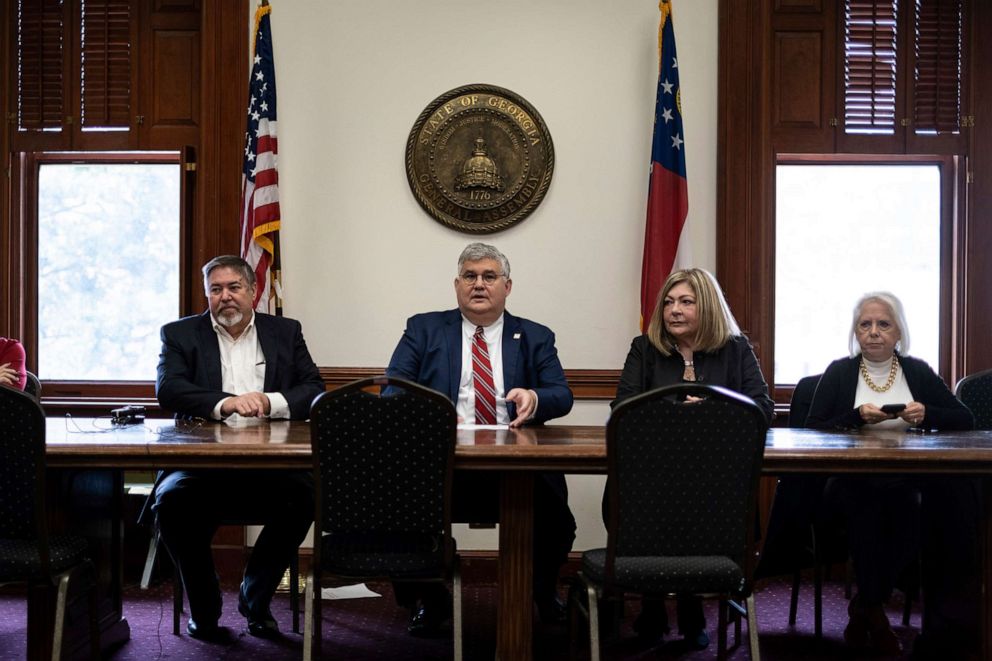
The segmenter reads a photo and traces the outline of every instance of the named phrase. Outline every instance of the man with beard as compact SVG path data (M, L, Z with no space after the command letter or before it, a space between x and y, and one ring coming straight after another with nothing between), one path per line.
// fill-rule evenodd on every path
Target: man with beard
M213 258L202 268L209 311L166 324L161 330L162 347L158 367L156 393L161 406L179 416L235 424L245 418L307 419L311 402L325 387L307 348L299 321L254 312L255 274L244 259L229 255ZM210 548L211 539L223 519L248 519L265 522L244 571L239 596L239 611L247 620L249 633L256 636L277 636L279 628L270 611L270 600L293 555L309 530L314 509L312 477L306 472L177 470L161 473L150 500L160 534L180 572L191 609L187 630L192 637L212 641L222 636L217 623L221 614L221 592Z

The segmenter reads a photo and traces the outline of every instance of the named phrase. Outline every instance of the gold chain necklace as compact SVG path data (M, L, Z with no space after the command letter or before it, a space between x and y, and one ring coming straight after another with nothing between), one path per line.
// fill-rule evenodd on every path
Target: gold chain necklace
M879 393L883 393L889 390L894 384L898 371L899 363L895 354L893 354L889 373L887 381L883 386L879 386L874 383L869 373L863 355L860 361L860 372L864 380L871 390Z

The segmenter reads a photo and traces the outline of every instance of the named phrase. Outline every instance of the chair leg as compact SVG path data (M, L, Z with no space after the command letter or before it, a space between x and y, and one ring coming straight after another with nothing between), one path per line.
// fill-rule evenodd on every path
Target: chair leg
M173 631L174 635L180 635L181 614L183 610L184 592L182 578L177 567L174 572L173 587Z
M718 661L725 661L727 652L726 648L727 638L726 627L729 608L727 600L721 599L718 603L717 648L717 657Z
M290 606L292 613L292 627L294 633L300 633L299 596L299 555L297 551L292 557L289 564L290 582Z
M741 613L735 610L733 614L734 616L734 646L735 650L740 644L740 640L742 627L742 620Z
M460 559L456 554L453 569L453 619L454 657L455 661L462 661L463 657L463 627L462 604L462 587L460 571Z
M814 575L814 630L816 639L822 639L822 599L823 583L822 568L819 560L815 560L813 569Z
M797 618L798 600L801 583L801 570L797 568L793 574L793 578L790 602L789 615L788 622L789 626L795 626Z
M304 625L303 648L303 661L312 661L313 657L314 617L314 582L313 575L311 574L307 576L304 598Z
M57 577L57 593L52 649L52 661L61 661L64 630L65 614L70 572L66 572Z
M587 584L589 632L590 644L590 661L600 661L600 647L598 617L598 594L596 589L593 585Z
M745 601L748 623L748 628L749 648L751 661L760 661L760 651L754 594L750 594Z
M157 555L159 540L159 536L156 530L151 537L140 584L140 589L145 590L149 587Z

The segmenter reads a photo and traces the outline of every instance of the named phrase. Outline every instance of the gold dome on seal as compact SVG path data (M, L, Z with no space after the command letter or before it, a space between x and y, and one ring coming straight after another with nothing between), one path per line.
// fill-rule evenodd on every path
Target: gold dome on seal
M489 157L484 139L480 137L475 140L475 147L472 154L463 164L461 174L456 178L455 189L460 190L475 188L486 188L502 192L506 188L498 170L496 163Z

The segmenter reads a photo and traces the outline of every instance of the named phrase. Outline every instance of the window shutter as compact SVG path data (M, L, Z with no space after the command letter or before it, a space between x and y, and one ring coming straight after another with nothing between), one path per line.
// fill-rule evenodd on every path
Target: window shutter
M917 133L938 134L959 132L961 115L963 0L916 0L916 43L915 54L916 58L914 94L914 127Z
M17 125L19 130L61 130L64 104L63 66L64 32L64 16L63 5L60 0L21 0L18 5L17 90Z
M83 129L116 128L128 128L130 123L131 71L131 21L130 0L83 0L81 20L81 121Z
M897 45L897 0L845 0L845 42L844 123L846 133L875 134L892 134L895 128L896 108Z

